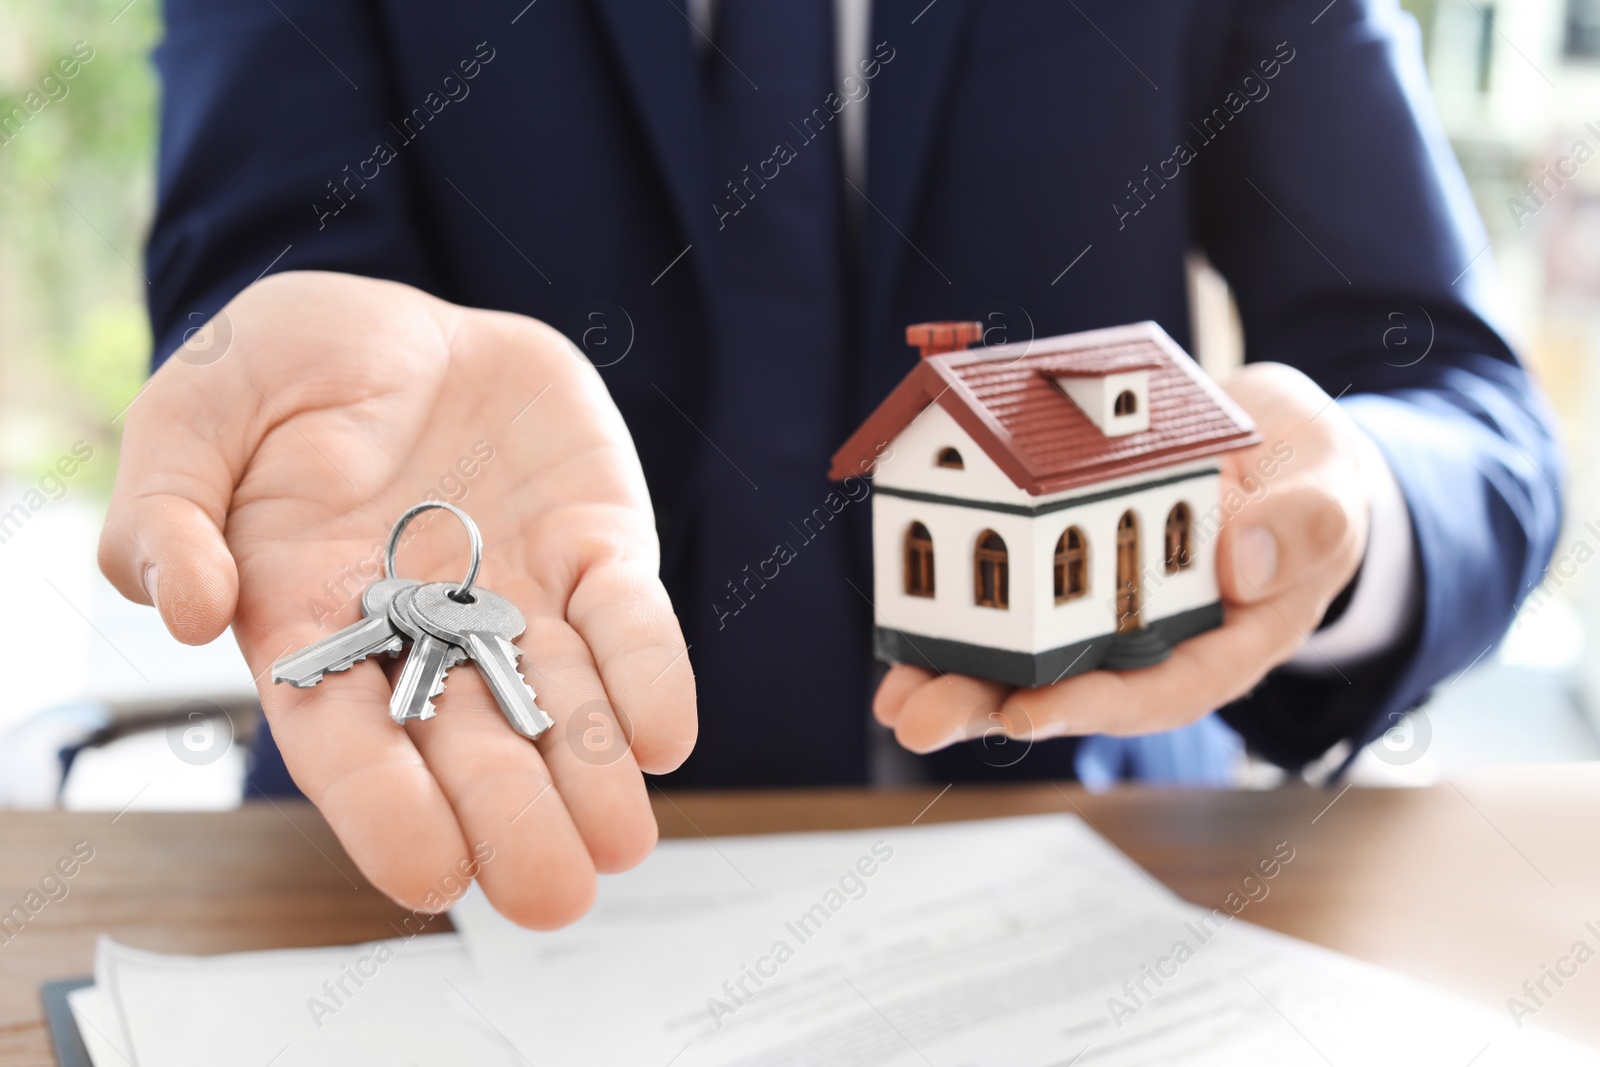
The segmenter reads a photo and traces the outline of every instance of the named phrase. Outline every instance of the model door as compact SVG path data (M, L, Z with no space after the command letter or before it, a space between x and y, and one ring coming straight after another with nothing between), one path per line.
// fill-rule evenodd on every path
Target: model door
M1117 525L1116 577L1117 585L1116 607L1117 615L1116 631L1120 633L1140 628L1139 543L1138 525L1135 514L1131 510L1124 513Z

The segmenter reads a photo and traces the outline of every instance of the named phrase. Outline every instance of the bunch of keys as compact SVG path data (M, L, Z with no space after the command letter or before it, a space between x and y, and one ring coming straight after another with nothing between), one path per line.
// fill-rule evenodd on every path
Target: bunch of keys
M517 669L521 651L512 642L525 631L525 618L513 603L475 584L482 557L481 533L471 518L450 503L428 501L410 508L391 529L385 553L385 576L364 590L361 601L363 619L278 660L273 666L273 681L305 689L316 685L326 674L342 672L372 656L385 652L392 657L411 647L390 701L390 715L397 723L434 717L433 699L443 692L448 671L469 658L484 678L506 718L517 732L532 740L551 727L554 721L535 703L536 695ZM459 584L448 582L423 583L395 576L395 556L404 527L421 512L436 508L451 511L464 525L471 541L471 559L465 580Z

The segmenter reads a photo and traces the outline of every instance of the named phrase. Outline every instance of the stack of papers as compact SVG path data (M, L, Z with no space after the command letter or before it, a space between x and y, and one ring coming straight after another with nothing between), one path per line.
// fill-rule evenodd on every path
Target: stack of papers
M1600 1053L1512 1022L1508 1015L1248 924L1242 895L1207 909L1187 904L1160 886L1076 818L1045 816L917 828L668 842L634 872L604 879L595 910L578 924L554 933L527 932L502 919L476 890L451 913L458 932L362 945L199 958L164 956L102 941L93 985L69 997L95 1067L185 1067L223 1062L284 1067L362 1063L683 1067L1087 1067L1176 1064L1600 1064ZM1264 854L1254 886L1293 863L1291 845Z

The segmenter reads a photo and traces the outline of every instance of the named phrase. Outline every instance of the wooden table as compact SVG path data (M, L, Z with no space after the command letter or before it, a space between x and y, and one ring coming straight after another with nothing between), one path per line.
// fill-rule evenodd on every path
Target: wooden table
M1286 841L1295 856L1240 917L1449 987L1498 1009L1581 939L1600 949L1584 922L1600 925L1600 765L1565 765L1491 772L1420 790L1195 792L1131 789L1093 796L1074 786L968 787L881 792L845 790L655 795L664 837L863 827L1035 813L1079 813L1139 864L1193 903L1219 907L1255 865ZM105 933L134 946L169 952L204 953L349 942L393 936L403 913L366 884L313 809L300 805L258 803L224 814L0 813L0 912L18 902L78 842L88 842L95 855L68 883L69 895L45 906L0 949L0 1066L52 1065L36 989L41 980L88 974L96 935ZM1536 1015L1538 1024L1600 1045L1600 962L1592 962L1567 981Z

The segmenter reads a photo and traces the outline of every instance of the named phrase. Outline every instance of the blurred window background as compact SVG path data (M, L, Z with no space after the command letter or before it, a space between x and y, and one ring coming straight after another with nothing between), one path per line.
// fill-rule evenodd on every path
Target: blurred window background
M145 380L151 341L146 317L142 246L153 206L157 84L148 57L161 32L156 0L0 0L0 604L0 647L8 679L0 706L0 806L51 803L63 783L58 752L90 742L74 759L63 797L73 807L208 807L238 802L244 748L228 743L230 710L241 733L249 727L254 686L230 635L200 650L168 638L151 609L126 603L100 576L94 558L99 527L114 476L122 416ZM122 734L124 726L174 717L171 728Z
M161 33L158 0L0 0L0 604L0 641L9 678L0 705L0 806L62 803L87 808L217 807L238 803L254 700L252 678L229 635L203 649L182 647L164 634L151 609L129 605L97 574L94 545L115 469L122 416L144 381L149 352L142 250L153 198L156 84L147 56ZM1600 593L1587 563L1600 555L1600 443L1591 429L1600 413L1600 163L1574 163L1600 154L1600 0L1408 0L1419 25L1437 106L1489 228L1507 326L1553 398L1572 457L1567 525L1555 562L1508 638L1362 756L1360 775L1370 781L1420 782L1474 763L1600 759L1600 669L1585 652L1600 628ZM1193 285L1198 348L1207 366L1223 367L1239 347L1225 286L1199 267ZM1426 323L1397 322L1393 342L1426 348Z

